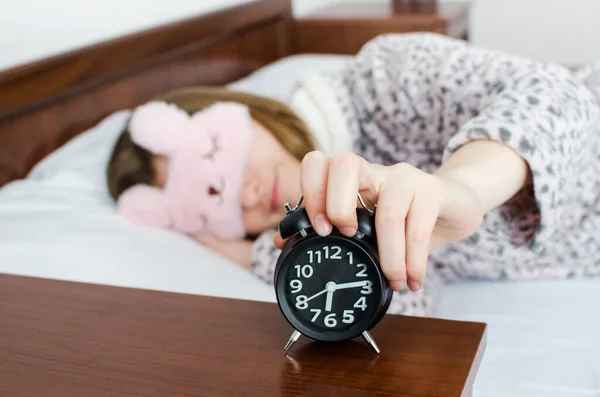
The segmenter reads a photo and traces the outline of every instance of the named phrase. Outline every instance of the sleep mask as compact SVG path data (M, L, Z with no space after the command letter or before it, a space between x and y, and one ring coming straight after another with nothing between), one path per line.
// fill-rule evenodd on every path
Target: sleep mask
M232 102L219 102L191 115L170 103L153 101L136 108L133 112L129 124L129 131L133 142L154 154L166 157L168 166L166 182L163 188L141 184L128 188L118 199L118 210L125 217L137 223L174 230L187 234L210 234L222 239L240 239L246 234L239 197L254 132L252 120L249 110L246 106Z

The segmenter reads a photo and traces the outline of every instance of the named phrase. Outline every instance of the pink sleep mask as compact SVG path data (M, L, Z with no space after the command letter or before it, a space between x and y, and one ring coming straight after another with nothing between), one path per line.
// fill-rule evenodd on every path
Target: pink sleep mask
M174 105L163 102L150 102L135 109L129 123L129 131L134 142L152 153L166 157L168 166L167 178L163 189L143 184L134 185L125 191L118 200L118 211L127 218L137 223L170 229L193 235L211 234L222 239L239 239L245 235L240 196L245 167L249 156L253 134L253 126L249 108L236 103L225 102L217 103L190 116Z

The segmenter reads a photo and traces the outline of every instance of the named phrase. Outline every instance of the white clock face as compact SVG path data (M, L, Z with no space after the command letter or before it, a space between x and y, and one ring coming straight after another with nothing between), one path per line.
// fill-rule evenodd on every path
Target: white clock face
M381 287L377 270L370 256L363 250L341 238L321 238L317 244L311 244L304 248L300 246L295 255L288 257L286 261L285 275L281 280L284 284L285 298L292 314L301 324L315 332L343 332L356 325L366 327L377 311L381 302Z

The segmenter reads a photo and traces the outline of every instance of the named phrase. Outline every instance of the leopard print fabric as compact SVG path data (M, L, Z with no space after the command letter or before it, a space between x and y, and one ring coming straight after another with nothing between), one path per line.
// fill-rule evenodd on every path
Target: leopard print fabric
M337 92L339 103L354 139L355 152L371 162L387 165L406 162L428 172L434 172L444 160L465 143L478 139L494 140L511 147L527 161L533 173L533 185L521 191L505 204L487 213L479 230L468 238L446 246L430 255L426 279L422 289L416 292L405 290L394 294L389 314L431 315L441 284L465 279L510 280L600 276L600 148L598 136L600 123L599 86L600 67L587 68L576 76L564 68L477 47L440 35L426 33L382 35L370 42L339 73L324 73L324 78ZM272 244L272 232L266 232L255 243L251 260L253 272L267 282L273 283L273 270L279 252Z

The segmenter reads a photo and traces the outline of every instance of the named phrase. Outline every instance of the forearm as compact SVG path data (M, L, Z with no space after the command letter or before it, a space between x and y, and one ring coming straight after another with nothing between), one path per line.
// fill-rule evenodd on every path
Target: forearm
M467 186L478 197L484 213L506 202L525 186L531 183L532 177L527 162L513 149L498 142L490 140L474 140L467 143L450 155L436 172L438 176L451 178Z
M201 237L195 237L197 241L208 247L208 248L241 266L246 269L250 269L250 262L252 247L252 242L244 240L228 241L222 241L210 236L203 236Z

